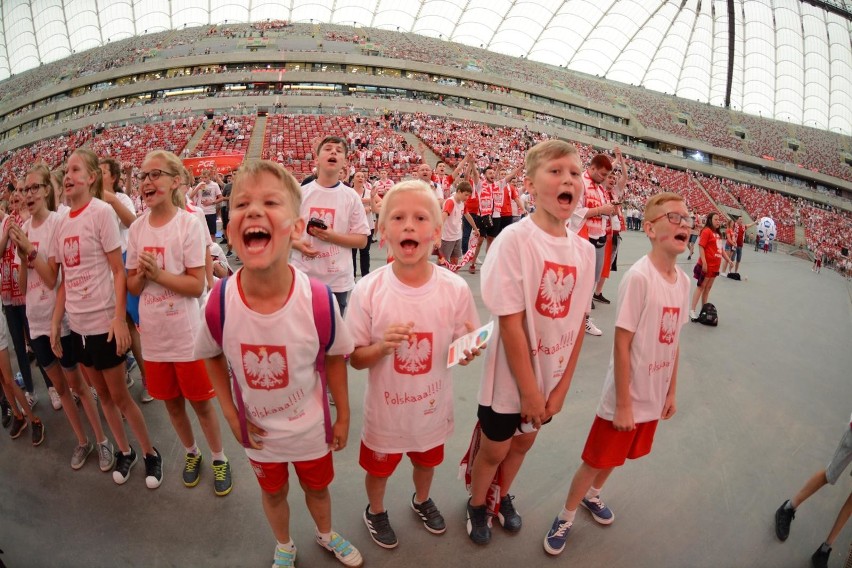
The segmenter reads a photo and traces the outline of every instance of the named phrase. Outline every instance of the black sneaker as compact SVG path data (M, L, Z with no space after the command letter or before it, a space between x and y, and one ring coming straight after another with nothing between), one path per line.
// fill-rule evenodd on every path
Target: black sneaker
M155 489L159 487L163 479L162 462L162 458L156 448L153 448L155 454L145 454L144 459L146 474L146 486L150 489Z
M775 529L776 535L779 540L784 541L788 538L792 521L795 516L795 509L791 508L787 508L787 504L791 502L787 499L775 513Z
M32 446L39 446L44 440L44 433L45 429L43 423L37 418L31 421L32 427Z
M610 300L606 299L602 294L593 294L593 300L602 304L607 305L611 303Z
M137 461L137 455L135 451L131 446L129 455L125 455L119 450L115 452L115 463L113 473L113 478L115 483L121 485L125 483L129 477L130 471Z
M231 470L229 460L214 460L212 465L214 472L214 491L217 496L226 496L231 492L233 485Z
M365 510L363 518L373 541L380 546L387 549L395 548L398 544L398 541L394 531L389 522L387 511L376 514L370 513L369 504Z
M2 428L8 428L12 420L12 412L11 407L6 399L2 398L0 401L0 415L2 415Z
M411 507L418 515L423 522L426 529L433 534L443 534L446 530L446 525L444 519L431 498L428 499L419 505L415 503L415 498L416 494L412 494Z
M514 507L513 502L515 497L508 494L501 498L498 514L498 519L502 527L506 530L513 533L521 531L522 521L521 517Z
M185 466L183 472L183 482L186 487L194 487L200 482L200 466L203 460L201 453L197 454L185 454Z
M484 545L490 543L491 531L488 525L488 512L485 505L475 507L471 505L469 499L467 505L467 531L469 536L473 542L480 545Z
M827 568L829 556L833 548L821 545L812 556L812 564L814 568Z
M12 439L15 439L21 436L21 435L26 428L28 423L25 417L19 417L13 416L12 421L11 419L10 435Z

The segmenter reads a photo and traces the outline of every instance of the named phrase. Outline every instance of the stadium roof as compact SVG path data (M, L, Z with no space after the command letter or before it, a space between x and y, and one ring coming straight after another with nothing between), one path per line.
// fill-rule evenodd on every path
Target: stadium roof
M811 1L781 0L309 0L1 0L0 9L0 79L78 52L139 34L211 24L280 19L295 22L324 22L420 33L574 69L578 71L718 105L729 103L733 109L842 133L852 133L852 20L849 16L852 0Z

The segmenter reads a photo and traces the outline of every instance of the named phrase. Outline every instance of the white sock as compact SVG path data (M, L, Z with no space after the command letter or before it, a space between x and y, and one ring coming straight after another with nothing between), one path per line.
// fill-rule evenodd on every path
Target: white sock
M592 499L598 497L600 493L601 489L599 488L591 487L588 491L585 496L586 499Z
M295 550L295 545L291 538L287 543L283 543L279 542L277 544L277 548L283 551L292 552Z
M325 543L329 543L331 539L331 532L326 533L322 533L317 530L317 536Z
M794 510L795 512L795 507L793 507L791 500L787 500L785 503L785 509L790 510Z
M227 459L223 451L219 451L221 452L212 452L212 457L213 461L220 461L224 462L228 460Z
M100 445L108 446L109 444L109 442L107 438L106 438L102 441L97 443Z
M200 452L196 444L193 444L193 445L189 447L185 447L186 453L197 456L201 453Z
M576 513L576 509L572 511L570 511L563 507L563 510L559 513L558 518L563 521L568 521L573 523L575 518Z

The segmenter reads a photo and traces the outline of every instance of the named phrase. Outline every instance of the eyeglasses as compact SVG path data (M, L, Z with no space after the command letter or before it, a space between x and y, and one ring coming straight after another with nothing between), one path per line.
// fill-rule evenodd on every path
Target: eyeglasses
M177 176L175 174L158 169L153 169L148 172L141 172L135 175L137 179L140 183L145 181L145 179L150 177L151 181L154 182L158 180L161 176L166 175L172 177Z
M21 189L20 192L23 193L36 194L43 188L47 187L47 184L32 184L34 185L27 186Z
M685 222L688 228L692 229L695 225L695 220L692 216L687 216L674 212L669 212L649 221L652 223L657 221L665 217L669 222L678 226L681 222Z

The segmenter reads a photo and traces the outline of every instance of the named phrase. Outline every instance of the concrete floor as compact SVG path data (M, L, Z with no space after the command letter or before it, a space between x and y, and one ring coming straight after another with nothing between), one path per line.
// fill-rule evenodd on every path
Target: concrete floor
M773 511L829 460L852 411L852 307L849 284L831 271L813 274L808 263L785 254L758 255L747 248L741 272L750 278L743 283L719 279L711 296L721 315L718 329L688 323L682 336L678 414L659 428L651 456L628 464L612 476L603 496L618 518L612 526L600 527L581 510L565 551L558 559L545 555L541 542L564 498L594 414L612 345L615 306L601 306L592 313L604 337L587 337L565 409L540 435L512 490L525 523L521 533L512 537L496 527L490 546L476 547L463 529L466 494L456 466L468 443L474 419L481 362L455 372L456 434L447 442L446 461L436 472L432 496L448 521L449 531L440 537L426 533L407 505L411 494L410 467L403 463L390 481L386 502L401 545L390 552L371 543L361 517L366 501L357 455L365 372L350 372L353 413L349 446L335 457L336 479L332 486L335 528L359 547L370 567L443 566L770 567L808 567L810 555L823 540L852 485L848 472L835 487L826 487L800 508L788 542L778 543L773 532ZM234 468L235 488L231 495L218 499L212 492L212 471L205 469L200 486L186 490L180 480L184 454L160 402L142 406L155 442L165 459L165 481L156 492L144 488L144 468L138 464L126 486L116 486L93 458L77 473L68 466L75 440L62 413L52 411L41 383L37 409L47 427L44 446L33 448L26 437L14 441L0 434L0 547L9 568L63 566L184 566L269 567L275 541L265 522L257 484L239 445L228 435L225 446ZM336 561L312 542L313 528L299 488L291 491L292 530L301 566L336 566ZM604 290L613 299L621 273L650 248L643 234L631 233L624 238L621 269ZM836 543L830 566L841 566L852 538L852 526L847 526ZM461 274L471 285L480 306L478 275ZM690 274L692 263L683 258L682 267Z

